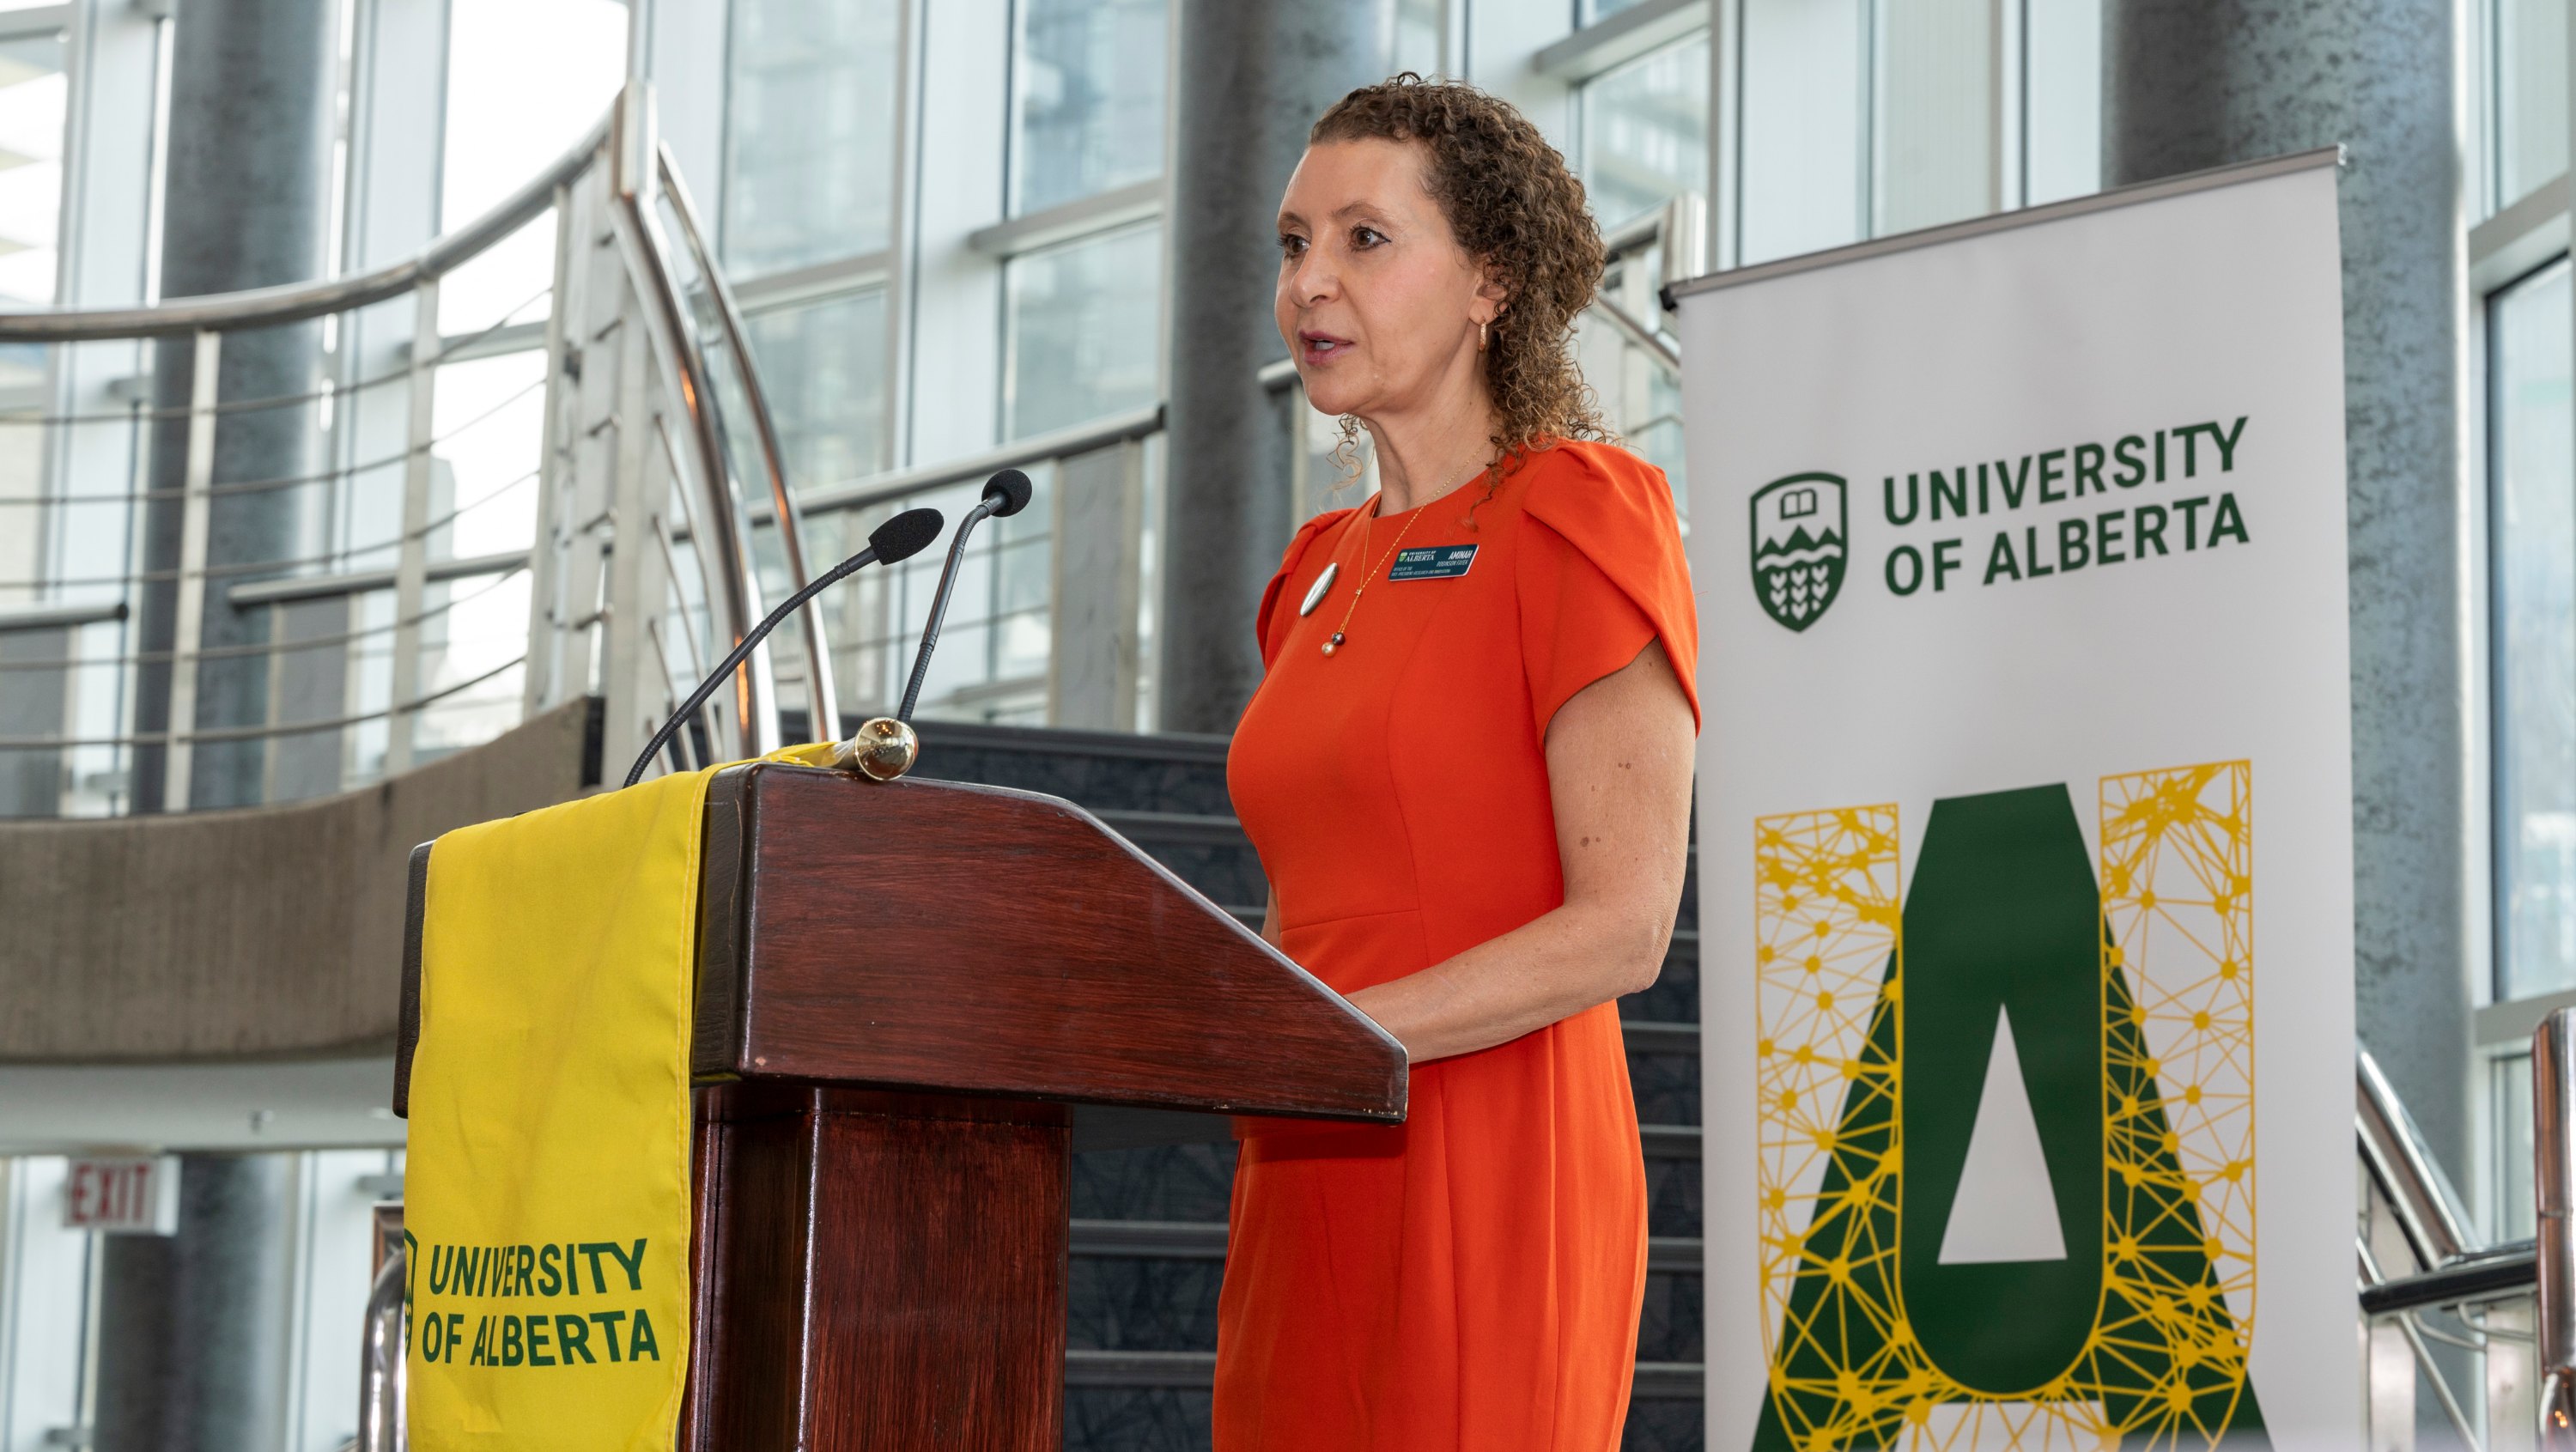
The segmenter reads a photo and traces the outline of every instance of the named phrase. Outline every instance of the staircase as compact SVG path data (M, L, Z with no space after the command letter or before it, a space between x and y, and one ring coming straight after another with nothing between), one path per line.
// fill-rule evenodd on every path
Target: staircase
M1066 1452L1198 1452L1209 1445L1210 1386L1234 1146L1227 1142L1074 1155L1065 1432ZM1634 1452L1696 1452L1702 1445L1701 1207L1695 866L1663 974L1653 987L1624 1001L1629 1063L1644 1141L1652 1236L1634 1396L1623 1445ZM926 722L920 775L1050 793L1086 807L1217 903L1257 928L1265 893L1259 861L1232 814L1224 779L1224 737L1137 735Z

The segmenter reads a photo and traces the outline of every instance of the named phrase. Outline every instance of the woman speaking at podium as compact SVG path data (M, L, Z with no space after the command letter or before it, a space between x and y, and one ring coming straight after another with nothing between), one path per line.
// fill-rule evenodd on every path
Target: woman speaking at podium
M1370 432L1382 489L1361 507L1324 513L1297 531L1258 613L1267 674L1233 738L1229 787L1272 886L1264 935L1404 1042L1413 1063L1406 1125L1247 1129L1234 1186L1215 1393L1216 1451L1606 1452L1621 1440L1646 1266L1646 1205L1640 1143L1614 999L1653 981L1667 946L1685 873L1695 702L1696 624L1675 514L1661 473L1608 441L1571 356L1571 322L1596 289L1604 251L1580 184L1528 120L1480 90L1408 76L1350 93L1317 122L1281 206L1276 314L1312 405Z

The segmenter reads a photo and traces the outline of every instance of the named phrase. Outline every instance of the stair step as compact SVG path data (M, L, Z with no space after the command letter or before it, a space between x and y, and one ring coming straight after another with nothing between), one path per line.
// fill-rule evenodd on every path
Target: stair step
M1655 984L1621 999L1623 1018L1629 1021L1682 1022L1695 1020L1700 1016L1699 989L1700 946L1698 933L1686 926L1676 931Z
M1226 738L1217 736L1151 735L929 721L920 724L923 746L920 776L982 783L1057 795L1092 808L1123 807L1226 813L1231 810L1225 779Z
M1639 1126L1644 1155L1650 1159L1699 1159L1702 1152L1702 1131L1698 1125L1652 1124Z
M1071 1222L1070 1253L1075 1256L1106 1257L1124 1256L1199 1259L1224 1259L1228 1229L1227 1222L1129 1221L1076 1219Z
M1632 1053L1659 1054L1698 1054L1700 1047L1700 1025L1693 1022L1674 1022L1623 1018L1622 1029L1627 1048Z
M1209 1351L1119 1351L1069 1350L1066 1356L1066 1383L1068 1387L1166 1387L1204 1389L1212 1385L1216 1353ZM1638 1362L1632 1384L1632 1395L1643 1400L1697 1399L1704 1395L1705 1366L1695 1362Z
M1171 1387L1204 1389L1212 1386L1215 1356L1213 1351L1112 1351L1071 1349L1066 1352L1065 1377L1067 1387Z
M1251 845L1236 818L1222 815L1113 808L1093 809L1093 816L1140 846L1163 844L1234 847L1250 850Z
M1125 732L1062 727L1033 727L932 719L919 723L926 757L934 734L938 745L966 751L999 753L1015 757L1048 758L1100 758L1224 768L1231 738L1214 734ZM854 734L857 723L854 719L847 734Z

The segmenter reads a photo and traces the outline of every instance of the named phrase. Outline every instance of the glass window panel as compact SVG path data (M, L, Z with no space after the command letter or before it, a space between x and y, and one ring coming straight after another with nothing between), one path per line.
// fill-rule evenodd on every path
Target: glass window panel
M1706 192L1708 172L1708 85L1711 59L1708 37L1704 31L1609 70L1584 86L1581 95L1582 169L1594 212L1605 230L1636 218L1682 192Z
M2571 413L2570 272L2563 260L2494 296L2489 304L2490 367L2491 571L2493 587L2495 833L2499 999L2576 987L2576 413Z
M1446 0L1397 0L1396 20L1395 67L1399 71L1409 69L1426 76L1436 76L1443 71L1446 33Z
M1018 516L988 521L973 536L963 559L941 636L920 696L919 713L925 717L1044 724L1051 643L1053 469L1033 468L1033 503ZM889 711L899 703L944 560L944 550L932 550L891 567L863 572L826 598L845 710L856 718ZM862 544L867 531L903 509L929 504L955 520L973 505L977 485L960 485L893 502L861 514L840 510L807 519L818 556L835 557Z
M886 294L880 287L809 305L761 313L747 320L751 344L779 434L789 479L801 491L848 482L886 469Z
M1162 171L1165 118L1167 10L1165 0L1021 0L1019 41L1014 58L1015 125L1012 146L1012 211L1032 212L1158 176Z
M440 200L440 230L449 231L485 213L579 140L610 106L625 79L627 6L619 0L451 0ZM549 213L442 280L439 325L450 334L484 328L549 287L553 273L553 220Z
M539 349L447 364L438 369L433 402L433 434L439 440L433 454L430 513L433 523L426 546L429 559L467 558L529 548L534 540L538 475L544 451L545 355Z
M1866 111L1867 0L1743 0L1741 14L1744 55L1740 70L1742 104L1740 262L1749 264L1856 241L1863 235L1863 117Z
M425 762L493 739L519 722L524 686L524 666L516 664L526 653L530 580L524 571L495 580L489 577L434 583L424 593L424 609L435 612L422 628L420 675L425 694L461 687L418 713L414 724L416 758Z
M2491 206L2500 210L2567 168L2569 138L2567 0L2493 0L2493 126L2496 195Z
M734 0L731 11L723 247L730 268L750 274L883 250L888 245L895 137L897 0L818 4L811 0Z
M1644 0L1583 0L1582 9L1584 23L1590 23L1604 19L1640 4Z
M2087 194L2100 190L2101 114L2101 0L2029 0L2026 15L2026 200L2031 206Z
M1586 381L1593 387L1603 417L1630 448L1665 471L1687 534L1688 510L1681 438L1679 379L1657 356L1635 343L1592 311L1580 321L1575 354ZM1655 292L1662 272L1660 246L1649 246L1613 260L1604 275L1600 296L1638 319L1666 322Z
M1161 291L1158 226L1147 223L1016 258L1006 270L1007 360L1003 426L1009 438L1025 437L1151 403L1157 397Z
M59 34L0 42L0 297L18 303L48 305L55 301L58 266L57 233L63 184L62 153L68 94L64 69L64 44ZM0 379L15 382L35 381L21 370L42 368L42 350L22 343L0 350Z
M2493 1187L2489 1208L2490 1240L2496 1242L2529 1238L2536 1233L2533 1175L2534 1149L2531 1061L2528 1053L2494 1060L2490 1066Z
M1901 232L1984 214L1998 203L1995 107L1996 8L1991 0L1880 0L1880 103L1876 108L1876 234Z

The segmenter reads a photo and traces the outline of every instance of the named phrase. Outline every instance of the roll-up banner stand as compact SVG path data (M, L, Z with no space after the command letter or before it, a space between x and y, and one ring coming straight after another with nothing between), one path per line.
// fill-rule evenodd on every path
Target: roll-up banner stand
M2342 338L2335 151L2329 149L1678 283L1692 565L1704 629L1700 829L1709 1431L1715 1449L2359 1446L2354 1217L2351 807Z

